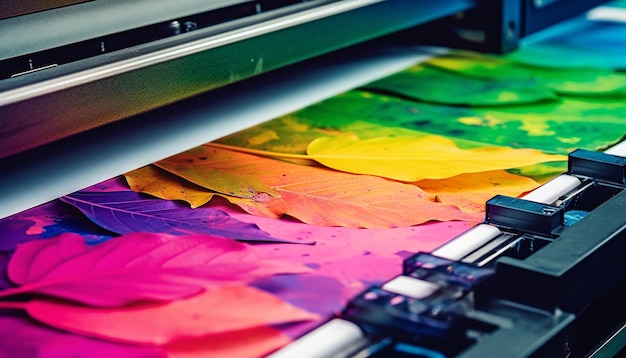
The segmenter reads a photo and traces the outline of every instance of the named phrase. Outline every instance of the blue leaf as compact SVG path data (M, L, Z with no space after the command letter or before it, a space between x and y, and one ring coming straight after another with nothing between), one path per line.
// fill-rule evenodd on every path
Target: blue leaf
M131 191L99 192L81 191L59 198L64 202L74 206L96 224L110 231L120 234L125 234L135 232L145 232L164 233L176 235L204 234L244 241L299 243L308 244L313 243L299 240L282 239L273 237L254 224L245 223L231 217L225 212L210 208L204 208L190 209L184 204L172 201L146 198L137 193Z

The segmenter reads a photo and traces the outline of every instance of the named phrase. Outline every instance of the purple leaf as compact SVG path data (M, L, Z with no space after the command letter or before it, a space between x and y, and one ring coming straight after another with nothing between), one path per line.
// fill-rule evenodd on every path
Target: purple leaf
M9 256L11 255L7 252L0 251L0 290L2 290L8 288L12 286L10 283L6 274L6 270L9 260Z
M34 221L28 218L22 218L14 215L0 220L0 250L5 251L13 251L16 245L25 242L39 238L39 235L28 235L27 233L30 228L35 225Z
M205 234L244 241L253 241L299 243L309 244L313 242L276 238L261 230L258 226L238 221L222 211L209 208L190 209L186 205L177 202L157 199L148 199L132 191L102 192L95 192L81 191L61 198L61 200L76 207L91 220L98 225L117 234L125 234L135 232L147 232L166 233L176 235Z
M134 233L111 239L99 245L88 246L80 235L64 234L50 240L37 240L19 245L8 265L8 275L11 281L21 286L0 291L0 298L25 293L38 293L63 298L98 307L117 307L138 301L165 302L198 294L208 287L226 282L243 282L267 275L282 273L307 272L301 265L264 260L257 256L255 247L227 239L205 235L181 236L146 233Z
M322 317L330 317L335 313L340 311L346 304L344 285L340 281L335 278L327 276L311 275L275 275L277 276L264 277L254 281L251 285L269 292L297 307L319 314ZM319 325L319 321L303 321L279 326L282 332L294 338L299 337Z
M153 358L164 357L167 355L160 348L148 346L129 345L109 342L83 337L44 327L27 318L17 317L0 317L0 357L44 358L61 357L84 357L101 358L108 357L131 358Z
M72 207L58 201L53 201L27 210L5 218L0 219L0 251L6 251L13 252L18 244L38 239L50 238L66 232L71 232L81 234L90 243L97 243L111 238L114 234L101 228L79 213Z

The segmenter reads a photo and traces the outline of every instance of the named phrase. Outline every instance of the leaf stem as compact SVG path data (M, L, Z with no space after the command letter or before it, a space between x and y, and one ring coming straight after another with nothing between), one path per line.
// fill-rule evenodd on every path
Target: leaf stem
M15 309L26 310L28 302L18 302L4 301L0 301L0 309Z

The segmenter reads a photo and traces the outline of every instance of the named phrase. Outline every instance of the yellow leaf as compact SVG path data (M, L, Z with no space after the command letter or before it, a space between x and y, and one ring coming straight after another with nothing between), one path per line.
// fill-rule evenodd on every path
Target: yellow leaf
M304 166L214 147L204 146L157 163L158 165L205 188L223 193L236 192L246 192L251 193L250 188L268 188L278 195L270 195L262 191L256 191L248 198L225 196L230 201L252 214L276 218L287 214L306 223L323 226L337 226L375 228L410 226L433 220L454 220L481 221L482 215L474 213L466 213L454 206L433 202L424 191L414 185L401 183L373 176L349 174L317 167ZM236 183L225 181L213 181L208 178L220 177L241 177ZM206 178L197 178L200 172L206 174Z
M410 182L426 179L441 179L467 173L473 173L526 166L542 162L566 160L566 156L545 154L540 151L532 149L516 149L505 147L492 147L465 149L458 148L452 140L438 136L427 136L422 138L408 137L382 137L360 140L343 137L327 137L319 138L310 143L307 149L309 156L327 167L351 173L375 175L392 179Z
M435 180L431 179L421 180L415 184L436 198L436 201L449 205L455 205L465 211L472 212L480 212L485 210L485 202L498 194L510 196L518 196L539 186L539 183L529 178L509 173L505 171L489 171L491 172L464 174L446 179Z

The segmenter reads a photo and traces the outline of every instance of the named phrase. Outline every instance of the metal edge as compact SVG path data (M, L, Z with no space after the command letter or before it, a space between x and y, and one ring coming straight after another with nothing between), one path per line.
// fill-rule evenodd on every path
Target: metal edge
M47 94L72 87L154 65L248 39L273 32L353 10L362 7L381 2L384 0L349 0L323 6L231 31L208 38L186 43L170 48L90 69L29 85L8 90L0 94L0 106L4 106L30 98Z

